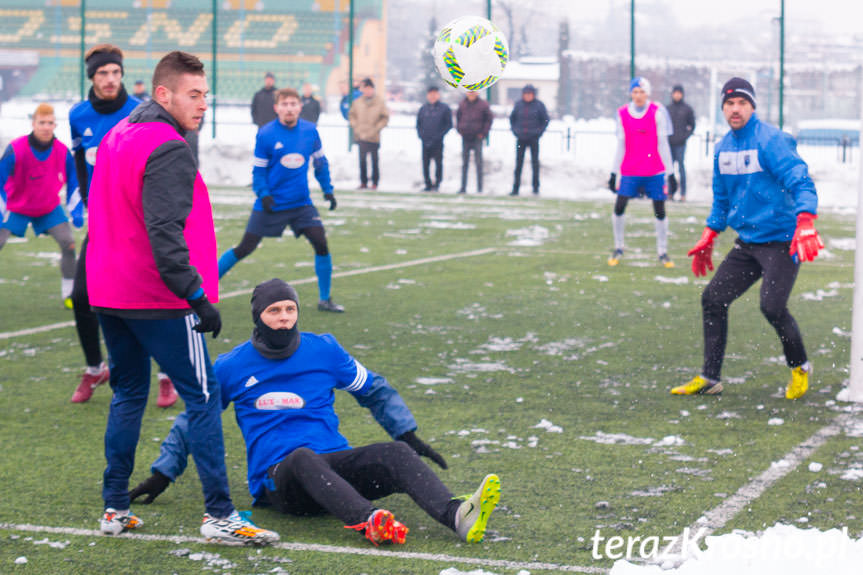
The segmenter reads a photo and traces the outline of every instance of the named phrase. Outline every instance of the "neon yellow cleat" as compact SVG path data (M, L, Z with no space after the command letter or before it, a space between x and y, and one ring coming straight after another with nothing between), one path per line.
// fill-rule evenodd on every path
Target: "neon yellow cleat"
M70 296L63 299L63 304L66 309L72 310L73 308L73 302Z
M623 249L615 249L611 257L607 261L608 265L612 267L618 265L620 261L623 256Z
M479 488L460 505L457 511L455 519L455 532L468 543L477 543L483 540L489 516L496 507L500 499L501 493L500 481L497 475L489 474L483 480Z
M786 388L786 393L785 395L787 399L797 399L803 396L808 391L808 377L811 372L811 367L808 363L791 369L791 378Z
M671 261L667 255L668 254L662 254L659 258L660 263L666 268L670 269L675 267L675 264Z
M670 393L674 395L720 395L723 389L721 382L712 382L699 375L694 377L691 381L683 385L671 389Z

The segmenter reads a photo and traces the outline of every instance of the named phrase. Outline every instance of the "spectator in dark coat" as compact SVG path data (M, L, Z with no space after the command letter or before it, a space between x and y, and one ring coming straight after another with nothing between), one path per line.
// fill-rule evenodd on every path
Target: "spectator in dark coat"
M425 184L424 191L438 191L442 176L443 142L444 136L452 127L452 112L448 105L440 101L440 94L437 86L430 86L427 91L427 102L418 111L416 126L418 136L422 142L422 152L423 176ZM430 176L430 168L431 160L435 160L435 178L433 183Z
M672 101L667 107L674 132L669 137L669 143L671 151L672 162L677 164L680 177L679 181L680 201L685 201L687 184L684 162L685 156L686 142L693 132L695 125L695 119L694 112L691 106L684 102L684 88L680 85L675 85L672 90ZM672 200L676 191L675 186L669 185L669 193Z
M301 98L302 109L299 117L312 123L317 124L321 111L321 103L313 94L313 87L307 83L303 87L303 94Z
M489 104L478 96L478 92L468 92L466 96L459 104L456 115L457 125L457 130L462 137L463 147L462 157L463 161L460 194L466 193L466 189L470 152L474 152L477 176L477 192L482 194L482 182L483 170L482 147L483 140L488 136L493 119Z
M514 196L518 195L521 181L521 175L526 148L530 148L532 171L533 177L532 182L533 194L539 194L539 140L546 128L550 119L545 106L540 100L536 99L536 88L530 84L526 84L522 91L522 100L516 103L510 116L511 130L517 139L516 160L513 188L510 195Z
M255 93L251 106L252 121L260 128L264 125L276 119L276 113L274 107L275 79L273 73L267 72L265 76L264 85L262 89Z

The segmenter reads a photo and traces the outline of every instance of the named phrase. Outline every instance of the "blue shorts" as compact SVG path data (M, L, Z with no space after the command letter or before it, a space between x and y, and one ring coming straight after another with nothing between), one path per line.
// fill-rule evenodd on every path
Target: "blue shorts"
M621 176L619 195L630 198L635 198L643 195L653 200L660 201L667 200L667 195L665 187L665 176L661 174L654 176L641 177L637 176Z
M8 229L14 235L18 237L24 237L26 233L28 225L32 224L35 234L39 235L44 233L51 228L57 225L69 221L62 207L59 204L54 210L42 216L34 217L22 215L14 212L9 212L8 216L5 222L0 223L0 228Z
M253 209L247 225L246 232L252 234L263 237L280 237L289 225L295 237L299 237L304 229L312 227L323 227L322 219L314 205L307 205L296 208L269 213L265 211Z

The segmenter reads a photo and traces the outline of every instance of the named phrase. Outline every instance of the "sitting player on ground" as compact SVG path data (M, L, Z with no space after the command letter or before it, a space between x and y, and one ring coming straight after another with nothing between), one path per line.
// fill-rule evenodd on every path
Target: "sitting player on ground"
M257 197L243 237L238 245L226 251L219 259L219 278L223 276L240 260L252 253L264 237L280 237L288 225L296 236L305 235L315 251L315 271L318 279L319 297L318 310L343 313L344 308L333 301L330 295L332 268L332 260L321 218L311 199L308 182L308 162L312 157L315 175L332 210L337 206L330 179L329 168L315 124L299 118L302 107L299 95L293 88L279 89L275 95L276 119L261 127L256 137L253 174L253 187Z
M281 512L296 515L329 513L344 521L347 527L360 531L376 545L383 542L404 543L408 529L396 520L391 512L375 507L371 501L395 493L407 493L425 512L469 542L482 541L489 516L500 499L500 482L496 475L487 475L475 493L465 500L454 496L419 456L427 456L443 468L447 468L444 458L414 434L418 424L397 391L381 376L367 370L341 347L333 336L298 331L298 297L293 287L275 278L256 286L251 299L254 328L251 339L218 358L214 365L224 408L233 400L237 422L242 431L247 451L249 489L257 505L270 505ZM183 413L176 420L151 469L153 474L129 493L133 499L146 494L148 504L185 470L187 462L186 417ZM335 388L349 391L396 441L352 448L338 430L339 420L333 408Z
M66 184L67 205L75 227L80 228L83 224L83 212L73 158L67 147L54 137L56 124L53 106L43 103L38 106L33 114L31 134L14 139L7 147L0 161L0 250L4 246L11 234L24 238L28 226L32 225L36 235L47 233L54 238L61 250L61 295L66 306L71 309L71 298L75 268L75 251L74 238L65 213L60 204L58 193Z

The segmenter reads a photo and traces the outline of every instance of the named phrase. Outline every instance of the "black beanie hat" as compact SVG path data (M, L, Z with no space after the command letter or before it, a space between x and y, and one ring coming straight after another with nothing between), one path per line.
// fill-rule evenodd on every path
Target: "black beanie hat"
M123 66L123 58L122 54L106 51L101 51L92 53L85 61L86 65L87 78L92 79L98 69L105 65L113 63L120 65L122 75L124 73Z
M673 86L672 90L672 94L675 92L679 92L684 95L684 89L682 85L678 84L677 84Z
M728 99L734 97L742 97L749 101L753 108L756 108L756 104L755 91L751 84L746 80L738 77L733 77L725 83L722 89L722 105Z
M276 302L286 300L293 300L299 307L299 300L298 295L294 288L282 280L277 278L273 278L260 284L254 288L251 300L253 322L257 323L262 312L268 307Z

